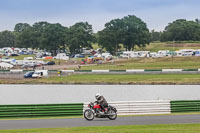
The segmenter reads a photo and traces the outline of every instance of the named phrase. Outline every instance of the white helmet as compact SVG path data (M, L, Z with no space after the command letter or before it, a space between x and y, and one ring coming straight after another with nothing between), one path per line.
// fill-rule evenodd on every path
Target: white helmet
M96 99L99 99L101 95L98 93L95 95Z

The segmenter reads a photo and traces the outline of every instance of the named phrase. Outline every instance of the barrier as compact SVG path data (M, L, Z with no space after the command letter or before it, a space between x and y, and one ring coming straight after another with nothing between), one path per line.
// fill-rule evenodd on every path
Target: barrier
M113 102L109 102L109 104L117 108L117 114L120 115L135 115L162 114L166 114L184 112L200 112L200 100L177 101L162 100L153 100L149 101L125 101ZM72 103L70 104L46 104L24 105L0 105L0 118L14 118L41 117L48 117L67 116L79 116L83 115L84 110L88 109L88 104L90 103Z
M156 100L154 101L125 101L113 102L109 102L109 104L117 108L118 114L119 115L135 115L152 114L170 114L171 112L170 105L170 101L162 100ZM84 103L84 106L83 111L88 108L88 103Z
M92 72L92 70L75 70L75 72L79 72L88 73Z
M144 69L128 69L130 70L126 70L126 72L144 72Z
M28 117L34 117L59 116L79 116L83 114L82 109L83 111L83 103L74 103L70 104L49 104L31 105L0 105L0 118L8 118L21 117L19 118Z
M109 73L109 70L92 70L93 73Z
M63 70L60 72L65 73L74 73L76 71L72 70Z
M11 73L22 73L24 71L22 70L10 70Z
M185 112L200 112L200 100L188 100L186 101L173 101L169 102L171 103L171 111L172 113Z
M128 69L126 70L61 70L62 72L67 73L72 73L76 72L83 73L91 73L89 72L98 73L108 73L118 72L122 73L120 72L129 73L134 73L138 72L138 73L142 72L140 73L151 72L200 72L200 69ZM0 72L5 72L16 73L20 73L30 71L32 70L17 70L11 69L13 70L0 70ZM57 73L58 70L49 70L50 73L55 72L53 73Z
M198 69L184 69L181 71L198 71Z
M143 71L148 72L162 72L162 69L146 69Z
M126 70L109 70L109 72L121 72L119 73L123 72L126 72Z
M182 72L183 69L162 69L162 72Z

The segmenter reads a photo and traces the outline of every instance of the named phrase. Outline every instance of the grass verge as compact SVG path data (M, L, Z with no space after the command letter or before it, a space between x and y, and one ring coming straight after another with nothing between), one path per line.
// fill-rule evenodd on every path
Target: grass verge
M115 126L97 127L85 127L67 128L53 128L35 129L24 129L4 130L0 130L0 132L7 133L66 133L77 133L75 132L82 133L123 133L159 133L179 133L177 132L186 133L199 133L200 131L200 124L168 124L164 125L139 125L121 126Z
M200 82L200 74L148 74L144 75L138 74L131 75L121 74L114 74L116 75L108 74L103 75L95 74L88 74L84 75L75 75L56 77L51 77L47 79L40 79L33 81L37 83L57 84L199 84Z

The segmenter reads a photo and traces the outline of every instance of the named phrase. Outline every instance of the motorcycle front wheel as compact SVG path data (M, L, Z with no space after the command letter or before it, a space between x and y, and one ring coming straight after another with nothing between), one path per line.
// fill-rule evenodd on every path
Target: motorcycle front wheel
M109 114L108 117L110 120L115 120L117 117L117 113L113 110L111 109L109 112L110 116Z
M90 109L88 109L84 111L84 117L86 120L91 121L94 119L94 114L92 110Z

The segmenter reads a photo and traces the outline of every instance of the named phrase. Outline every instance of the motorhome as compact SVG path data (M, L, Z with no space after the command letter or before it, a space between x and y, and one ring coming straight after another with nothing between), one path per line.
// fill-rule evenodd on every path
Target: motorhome
M163 56L165 55L154 52L151 52L150 55L150 57L154 58L158 58L165 57Z
M139 57L139 53L134 51L125 51L124 53L123 51L122 57L125 58L135 58Z
M111 60L112 59L112 55L111 54L107 52L108 53L103 53L99 54L101 53L97 53L93 56L97 58L102 58L106 60Z
M195 50L193 49L183 49L181 50L180 50L176 53L180 56L191 56L195 55Z

